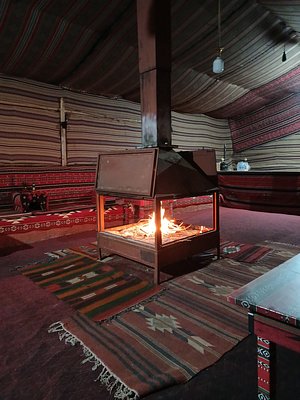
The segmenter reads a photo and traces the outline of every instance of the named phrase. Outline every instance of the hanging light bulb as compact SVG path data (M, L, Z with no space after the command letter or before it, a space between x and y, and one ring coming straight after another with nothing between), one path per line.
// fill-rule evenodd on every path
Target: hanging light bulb
M221 56L223 49L221 45L221 0L218 0L218 43L219 47L218 50L218 54L216 58L214 59L213 64L213 72L217 74L220 73L222 73L224 70L224 61Z
M221 48L220 47L218 56L214 59L213 64L213 72L217 74L220 73L222 73L224 70L224 61L221 56L221 54L223 49Z

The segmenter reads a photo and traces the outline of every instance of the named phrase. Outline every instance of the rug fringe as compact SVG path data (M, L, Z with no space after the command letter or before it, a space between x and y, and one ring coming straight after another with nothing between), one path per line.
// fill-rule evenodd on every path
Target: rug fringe
M82 348L84 359L80 362L84 364L88 362L92 363L92 370L95 371L99 368L101 368L101 371L95 381L99 381L101 384L105 385L108 391L113 394L114 398L120 400L138 400L139 396L137 392L130 388L115 375L110 371L108 367L104 365L102 361L78 338L73 334L65 328L63 322L57 321L49 326L48 333L57 333L59 340L64 342L72 346L79 344Z

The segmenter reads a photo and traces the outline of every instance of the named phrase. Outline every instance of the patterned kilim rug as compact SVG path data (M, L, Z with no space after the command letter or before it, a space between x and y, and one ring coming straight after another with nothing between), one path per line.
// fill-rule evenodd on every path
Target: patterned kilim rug
M83 351L83 363L90 362L96 374L96 380L107 386L117 399L135 399L176 384L185 382L203 369L212 365L248 335L247 314L243 309L227 302L226 297L235 289L247 283L300 252L300 247L279 247L275 244L267 243L271 250L262 260L253 264L240 262L227 258L215 261L206 267L173 280L166 284L167 288L160 296L146 303L141 304L130 310L120 314L114 319L98 324L79 314L70 319L53 323L49 328L49 332L58 334L60 339L71 345L81 344Z
M260 260L273 250L271 248L266 246L253 244L247 244L229 241L225 241L221 243L221 255L224 257L230 258L241 262L252 263L256 262Z
M95 321L101 321L156 294L160 289L154 286L151 281L141 279L129 273L119 270L105 262L105 263L97 261L96 256L96 249L92 246L83 246L77 249L66 249L46 254L50 257L47 261L28 266L22 270L22 274L32 280L41 287L54 294L61 300L66 302L82 314Z
M169 386L185 382L202 369L211 365L247 335L247 316L226 301L226 296L241 284L242 274L238 272L239 264L227 259L210 266L206 273L198 271L176 279L168 284L168 289L155 300L139 306L131 311L120 314L117 318L99 325L90 320L79 315L66 321L54 323L48 332L57 332L61 340L73 345L79 343L83 346L84 362L92 362L94 368L99 371L96 379L113 391L116 399L135 399Z

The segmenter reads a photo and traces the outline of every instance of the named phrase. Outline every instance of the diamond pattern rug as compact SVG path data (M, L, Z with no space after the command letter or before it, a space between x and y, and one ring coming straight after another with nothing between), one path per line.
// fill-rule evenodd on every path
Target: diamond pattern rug
M200 371L212 365L248 335L248 320L246 311L227 302L227 296L235 289L251 281L299 252L300 247L267 243L271 250L260 260L252 264L238 262L229 258L221 259L213 262L206 267L167 282L164 291L159 295L137 305L100 324L93 321L81 313L60 321L52 322L48 332L57 334L60 340L72 346L79 345L83 352L82 363L91 363L97 381L106 386L116 399L137 399L164 388L187 381Z
M247 335L247 315L226 302L226 296L244 281L242 274L238 272L239 263L226 259L212 264L203 272L197 271L169 282L167 289L156 299L140 305L128 312L124 312L109 322L104 322L100 325L79 315L65 321L56 322L50 327L49 332L59 334L60 339L71 345L79 344L83 346L84 362L90 361L97 372L96 379L113 391L116 399L136 399L166 387L187 381L202 369L212 365L225 353L230 350ZM249 276L254 277L255 273L249 271Z

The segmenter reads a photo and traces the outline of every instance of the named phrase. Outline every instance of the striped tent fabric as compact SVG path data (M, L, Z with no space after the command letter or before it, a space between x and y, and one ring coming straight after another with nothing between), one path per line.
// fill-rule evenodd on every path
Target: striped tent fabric
M61 165L59 109L59 99L64 98L66 110L70 115L67 133L67 160L69 165L95 165L97 153L105 149L121 149L139 146L141 142L141 127L140 106L136 103L120 99L115 100L99 96L76 93L55 86L5 77L0 77L1 104L0 119L0 157L2 166L19 164L36 165ZM278 171L300 171L299 158L300 147L299 142L300 129L281 138L282 129L272 122L271 117L276 110L281 110L284 116L288 111L282 99L273 104L260 110L260 114L270 125L265 128L265 138L275 137L270 141L259 144L260 138L254 131L249 137L256 145L249 148L246 134L240 140L241 145L247 145L245 149L233 153L230 129L236 120L236 126L240 126L246 131L250 129L246 122L251 120L259 126L259 120L255 121L255 113L243 118L230 119L230 126L227 119L218 119L205 115L183 114L172 111L172 143L180 150L191 150L201 148L212 148L216 150L216 156L218 163L223 155L224 144L226 145L228 161L232 158L233 164L246 157L250 163L252 170L263 169L274 170L274 164ZM299 108L295 96L290 95L288 99L294 110ZM291 118L297 126L299 122L298 114ZM284 127L284 132L289 131L289 127ZM238 128L234 134L239 135ZM267 131L272 128L272 133Z
M296 171L300 172L299 153L300 155L300 131L290 135L246 150L242 152L237 153L233 155L234 164L246 157L250 163L251 170L255 170L255 169L267 171L274 171L274 166L276 166L276 171L285 171L289 172L292 171L296 172Z
M0 62L0 72L5 75L25 78L56 85L84 93L89 93L139 102L140 98L139 81L137 23L136 2L131 0L103 0L99 3L86 0L61 1L57 0L29 1L1 0L0 19L2 28L0 42L1 53ZM299 28L298 18L300 7L298 1L290 2L279 0L253 2L236 0L224 1L221 14L223 51L226 67L221 76L216 77L212 72L212 61L216 55L218 29L217 0L200 1L196 0L171 0L172 75L171 79L172 109L177 112L198 114L209 113L214 117L223 118L220 110L255 89L277 79L299 66L299 44L290 30L285 29L288 24L298 36ZM287 50L288 62L281 63L284 42L288 44ZM269 103L269 98L265 92L264 103ZM293 6L291 14L287 8Z
M253 89L241 97L237 100L232 102L224 107L219 109L216 111L208 114L214 117L219 118L229 117L229 119L233 119L238 116L245 115L263 107L266 103L265 99L268 98L270 103L274 102L277 99L281 99L289 96L290 95L299 93L300 87L300 66L297 66L290 71L275 79L259 87Z
M21 106L10 106L1 105L0 116L0 134L1 138L0 149L0 154L1 162L12 165L21 164L36 164L59 165L61 161L60 146L60 141L58 115L58 111L50 110L43 110L29 107L25 108Z
M223 155L224 146L225 144L228 151L228 155L232 153L231 135L227 119L217 119L205 115L183 114L172 112L172 143L180 149L183 150L192 150L203 147L215 149L218 161Z
M99 96L87 95L83 96L79 94L68 92L65 98L65 103L66 111L70 114L68 125L68 136L67 140L68 146L68 164L95 164L98 153L104 150L118 150L128 148L134 148L141 145L141 124L140 107L138 104L120 99L118 101Z
M115 18L121 18L129 6L133 7L131 0L119 0L112 2L108 0L101 1L101 7L96 2L93 6L88 0L81 1L63 2L59 0L45 0L41 2L21 2L17 3L5 0L1 2L1 16L6 23L3 27L2 35L7 38L7 44L5 50L5 54L0 63L0 67L2 72L12 76L21 76L49 83L62 82L76 67L79 59L87 56L100 40L99 35L99 29L104 32L114 25ZM87 78L93 80L96 75L92 74ZM41 35L42 31L46 31L47 35ZM91 57L86 64L91 65ZM75 88L79 85L74 84Z
M9 165L13 162L17 164L44 165L52 164L61 165L60 116L59 102L62 97L64 101L65 109L69 116L66 136L67 160L67 165L95 165L97 154L104 150L117 150L141 146L141 125L140 104L121 99L110 99L106 97L72 92L66 89L31 81L26 81L4 77L0 77L0 90L3 94L0 99L0 105L4 108L0 115L0 135L3 139L0 144L0 159L2 165ZM216 150L217 161L222 157L225 143L230 154L231 148L230 130L226 119L218 119L201 114L197 115L188 115L172 112L172 143L180 150L189 150L201 148L212 148Z
M229 122L232 136L233 148L235 152L239 152L286 136L300 132L300 96L292 94L285 98L276 101L250 114L230 119Z
M0 135L1 139L0 144L0 159L2 164L9 165L23 164L38 165L60 165L61 162L59 112L58 88L53 86L36 83L34 84L24 81L2 77L0 80Z

